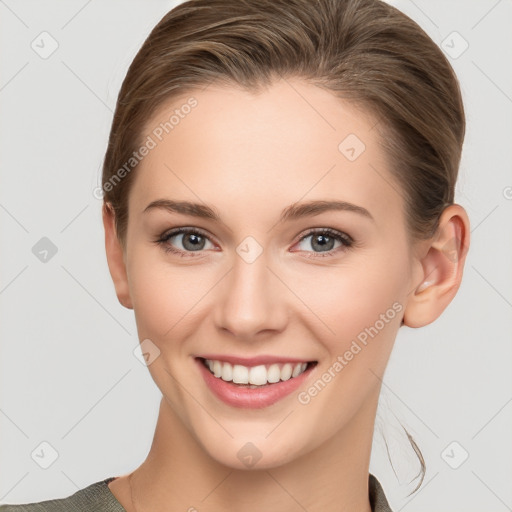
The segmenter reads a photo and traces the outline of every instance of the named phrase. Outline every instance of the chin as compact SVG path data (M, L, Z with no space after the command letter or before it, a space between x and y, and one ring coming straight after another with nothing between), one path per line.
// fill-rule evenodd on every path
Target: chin
M287 442L282 442L282 439L273 438L272 434L265 439L265 435L258 434L253 436L247 435L235 437L234 439L227 439L220 443L218 439L214 440L206 445L203 444L203 449L218 463L230 468L238 470L260 470L276 468L284 465L298 458L305 450L299 450L299 445L298 440L290 433L286 433Z

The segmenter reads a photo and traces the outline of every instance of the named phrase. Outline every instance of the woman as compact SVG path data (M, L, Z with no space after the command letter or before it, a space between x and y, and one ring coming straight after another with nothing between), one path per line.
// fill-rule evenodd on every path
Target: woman
M457 79L442 52L417 24L393 7L377 0L190 0L170 11L153 30L131 65L119 94L103 170L103 214L107 259L119 302L134 311L141 345L150 374L163 394L153 443L147 459L132 473L99 481L67 498L26 505L4 506L1 510L230 511L391 511L382 487L368 469L380 386L400 326L423 327L439 317L459 289L469 240L469 222L465 210L453 200L465 127L464 112Z

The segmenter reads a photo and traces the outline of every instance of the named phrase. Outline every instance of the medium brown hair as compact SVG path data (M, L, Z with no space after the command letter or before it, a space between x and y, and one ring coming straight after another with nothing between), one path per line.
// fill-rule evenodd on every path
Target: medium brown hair
M242 87L249 91L257 91L281 77L300 78L364 108L377 119L381 142L390 163L390 171L405 202L408 232L411 239L428 239L436 233L441 212L454 201L454 193L465 130L464 110L457 78L444 54L419 25L397 9L379 0L189 0L172 9L153 29L131 64L119 93L103 167L102 185L105 205L114 210L117 236L124 245L128 219L128 196L135 171L119 173L145 138L144 127L151 116L163 103L190 90L213 82ZM419 453L423 479L425 472L424 461ZM408 436L416 452L417 446Z

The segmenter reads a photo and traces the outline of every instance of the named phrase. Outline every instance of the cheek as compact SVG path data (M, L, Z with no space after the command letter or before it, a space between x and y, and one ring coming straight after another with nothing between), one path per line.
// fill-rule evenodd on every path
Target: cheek
M328 331L323 324L318 324L317 337L324 346L328 354L311 385L298 396L298 401L312 419L310 426L319 437L332 435L341 425L347 423L371 397L377 398L381 379L385 370L403 314L402 300L406 271L407 259L395 255L388 257L385 251L360 259L355 263L326 272L324 279L308 280L311 291L308 305L334 333ZM315 419L315 410L318 415L330 411L319 424Z
M176 266L165 260L165 256L158 255L153 251L142 251L135 251L129 265L129 273L130 289L139 335L153 339L156 344L163 344L165 340L176 338L178 333L182 336L194 328L194 317L199 313L202 299L207 291L213 288L215 281L199 271L197 266Z
M358 338L363 342L370 337L367 329L371 329L372 338L378 335L380 339L386 338L392 340L400 323L404 306L402 302L407 281L407 252L389 253L383 250L372 254L368 253L363 257L355 257L343 266L321 269L323 273L316 271L314 275L301 280L301 289L298 294L307 298L307 304L325 325L319 327L319 335L329 347L329 353L341 354L350 347L352 341Z

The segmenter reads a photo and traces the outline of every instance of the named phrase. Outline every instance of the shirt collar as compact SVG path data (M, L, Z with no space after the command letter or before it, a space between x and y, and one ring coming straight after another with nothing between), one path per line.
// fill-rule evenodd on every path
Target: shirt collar
M384 492L380 483L374 475L370 473L369 476L369 496L371 508L372 512L393 512L390 507Z

